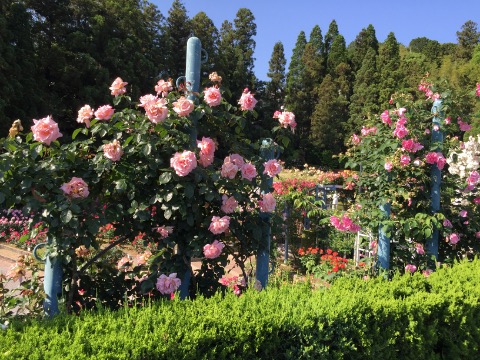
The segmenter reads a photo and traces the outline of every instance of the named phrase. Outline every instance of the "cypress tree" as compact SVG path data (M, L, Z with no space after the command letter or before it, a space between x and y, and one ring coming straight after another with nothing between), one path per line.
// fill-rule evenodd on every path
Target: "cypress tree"
M267 83L266 92L267 98L270 106L274 111L279 109L283 104L285 93L285 72L286 60L284 52L284 47L282 42L277 42L274 46L272 54L269 63L269 71L267 75L271 80Z
M219 32L211 19L207 16L205 12L199 12L191 19L192 34L200 39L203 48L207 53L209 60L201 65L202 73L201 78L205 80L212 71L217 71L218 58L218 54Z
M469 61L468 60L472 57L473 51L475 47L479 42L480 37L480 33L477 28L477 23L471 20L469 20L462 25L461 31L457 31L458 48L457 49L457 58Z
M350 61L352 66L352 70L356 73L360 68L362 66L363 60L369 49L372 48L377 54L379 46L374 27L370 24L367 28L363 28L352 43L349 45L348 49Z
M345 40L342 35L337 35L334 40L329 51L327 59L327 72L333 76L335 76L335 71L338 65L342 63L348 63L348 57Z
M379 101L382 108L387 107L392 94L397 90L403 88L403 77L400 70L400 60L399 45L392 31L388 35L386 40L380 48L378 58L377 67L380 75L379 86Z

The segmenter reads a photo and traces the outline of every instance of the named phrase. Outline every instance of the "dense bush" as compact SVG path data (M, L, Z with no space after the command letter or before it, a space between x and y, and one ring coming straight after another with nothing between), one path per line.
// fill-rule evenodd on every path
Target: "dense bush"
M237 359L257 358L268 359L450 359L475 359L480 355L480 327L477 322L480 315L480 260L474 260L438 270L427 278L419 274L396 276L390 281L379 278L367 281L355 278L340 279L328 289L311 291L308 286L301 285L272 288L262 292L250 291L238 298L227 294L223 299L218 295L208 299L200 298L190 301L162 301L142 309L130 308L115 312L105 311L85 313L78 317L61 315L49 320L11 323L7 330L0 333L0 354L7 359L210 359L218 358Z

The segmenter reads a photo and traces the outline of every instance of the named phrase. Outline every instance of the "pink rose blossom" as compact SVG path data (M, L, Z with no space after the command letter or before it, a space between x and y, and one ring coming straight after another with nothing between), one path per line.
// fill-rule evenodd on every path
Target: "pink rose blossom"
M161 226L155 229L157 233L159 233L161 238L163 239L167 238L169 234L173 232L173 227L171 226Z
M475 236L478 240L480 237L480 231L479 231L475 233Z
M476 171L472 171L468 178L467 179L467 184L471 186L473 186L477 184L480 180L480 174Z
M361 138L356 134L353 134L352 137L352 143L355 144L359 144L361 142Z
M443 155L442 153L438 153L438 155L437 159L436 164L439 170L441 170L443 169L445 165L447 160L446 159Z
M245 163L241 168L241 172L242 178L247 180L250 181L257 176L257 171L254 165L250 163Z
M479 203L480 205L480 197L477 197L473 199L473 203L478 205Z
M427 98L431 98L433 95L433 91L431 89L427 89L425 92L425 94Z
M361 230L360 226L354 223L353 222L348 216L344 214L341 219L335 216L331 216L330 219L330 223L338 230L344 232L350 232L355 233Z
M428 152L425 159L426 163L430 164L434 164L436 163L438 158L438 154L435 152Z
M221 176L226 178L233 179L236 175L239 170L238 166L233 163L234 162L226 161L225 161L222 166L221 171ZM229 158L227 156L226 160Z
M207 88L204 92L204 101L211 107L220 105L222 98L220 91L217 87L213 86L214 87Z
M49 146L53 140L54 141L63 136L59 131L58 124L53 120L51 116L48 116L39 120L34 119L34 124L31 128L33 135L33 140L41 142Z
M144 95L139 98L140 104L137 106L144 107L150 104L150 103L154 103L158 98L157 96L151 94L148 94Z
M266 213L270 213L274 211L276 206L276 200L272 193L265 193L267 194L262 194L262 200L259 201L259 206L261 211Z
M470 125L467 123L460 120L457 120L457 122L459 125L461 131L469 131L471 129L471 125Z
M433 101L440 99L440 97L441 97L439 93L434 93L431 97Z
M214 141L210 138L206 137L203 137L201 141L197 141L197 146L200 150L199 155L199 162L201 166L206 167L212 164L214 160L215 145Z
M392 121L389 115L389 111L387 110L386 110L380 116L383 123L388 125L390 126L392 125Z
M480 83L477 83L476 86L476 96L479 97L480 97Z
M421 255L425 254L425 251L423 245L419 243L416 243L415 245L415 249L417 253L417 254Z
M295 120L295 115L291 112L285 111L278 114L278 112L275 112L274 117L274 119L277 115L280 124L283 128L287 128L289 126L293 129L295 128L297 124Z
M446 219L444 219L443 224L444 227L451 228L453 227L452 222L451 224L450 220Z
M212 219L209 229L212 233L217 235L222 233L229 229L230 222L230 218L229 216L225 216L221 217L213 216Z
M387 161L384 166L385 170L388 172L389 172L393 169L393 165L392 162L388 161Z
M147 116L150 121L155 124L161 123L167 118L168 114L167 101L163 98L159 98L155 97L143 105Z
M205 258L209 259L213 259L218 257L221 253L225 245L217 240L213 240L215 241L211 244L208 244L203 247L203 251Z
M405 267L405 271L410 273L413 274L417 269L417 267L415 265L411 264L407 264Z
M454 245L458 243L460 239L460 236L458 234L454 233L453 233L449 236L447 236L447 240L448 240L450 244Z
M111 90L111 95L117 96L125 93L127 91L126 90L125 86L129 84L128 83L123 81L120 77L117 77L112 84L109 89Z
M116 138L112 143L108 143L103 146L104 156L110 160L114 162L119 161L122 155L123 155L123 151L121 146L118 140Z
M393 131L393 135L400 139L404 138L408 133L408 130L402 125L398 125L397 123L395 130Z
M155 87L155 91L159 94L161 93L163 97L165 97L169 94L167 93L173 90L172 83L169 81L165 81L162 79L158 81L156 86Z
M238 203L234 197L234 196L229 197L226 195L222 195L222 204L221 209L224 213L228 214L233 213L238 206Z
M395 112L399 117L403 117L404 113L405 115L406 109L407 108L398 108L400 109L396 109Z
M411 160L410 156L406 155L401 155L400 160L400 164L403 166L405 166L409 164Z
M181 153L177 152L170 160L170 165L175 171L178 176L184 176L188 175L191 171L197 167L197 160L194 152L186 150Z
M414 153L422 149L423 149L423 145L422 145L418 142L417 142L412 139L408 139L410 140L402 140L402 150Z
M282 167L280 163L275 159L271 159L273 160L269 160L263 164L264 166L264 170L263 174L267 174L268 176L273 177L277 175L282 171Z
M468 213L466 210L462 210L459 212L459 216L462 217L467 217Z
M177 101L172 104L173 106L173 110L180 116L187 116L193 111L194 107L194 102L182 96Z
M451 118L449 115L448 117L444 119L444 123L447 125L451 123Z
M94 117L94 113L92 108L88 105L84 105L78 112L77 122L80 123L85 123L86 127L89 128L90 126L90 120Z
M60 188L65 194L66 195L72 198L85 198L89 195L89 191L88 186L84 180L82 178L72 177L72 178L68 183L64 183Z
M157 279L156 286L157 290L162 294L171 294L175 292L180 286L182 281L178 278L176 273L171 273L168 277L164 274L163 274Z
M207 154L200 152L199 155L198 163L203 167L207 167L211 165L212 164L214 160L214 156L213 155Z
M101 106L96 110L94 114L97 119L102 120L109 120L112 116L113 115L115 110L109 105L104 105L102 106Z
M375 135L377 130L377 128L376 127L366 128L364 125L361 130L361 134L364 136L366 136L370 134Z
M257 102L257 101L254 97L248 90L248 88L245 88L241 97L238 103L242 107L240 107L242 111L253 110Z

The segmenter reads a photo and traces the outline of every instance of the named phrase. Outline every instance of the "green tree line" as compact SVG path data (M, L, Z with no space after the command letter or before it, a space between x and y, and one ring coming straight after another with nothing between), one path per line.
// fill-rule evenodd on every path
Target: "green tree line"
M282 108L294 112L298 125L282 158L292 165L315 164L327 167L338 167L335 155L344 150L345 142L365 125L370 117L386 108L393 92L398 90L421 96L413 90L427 72L432 79L445 79L458 88L473 87L480 79L480 35L475 22L468 20L457 33L457 43L443 43L423 37L413 39L407 46L400 44L391 32L382 43L377 39L373 25L367 25L349 45L333 19L324 35L319 25L314 26L308 37L304 31L299 33L288 67L282 42L274 43L269 65L268 81L259 81L254 72L256 27L254 14L248 8L240 8L233 21L224 21L218 29L204 11L190 17L182 1L174 0L167 14L162 14L155 5L143 0L1 0L0 5L0 136L6 136L12 122L19 118L27 129L32 125L32 119L52 115L68 135L76 125L77 110L86 103L101 105L110 102L106 89L118 75L129 82L128 91L134 99L151 91L158 79L175 79L184 74L187 39L192 35L199 37L210 59L202 65L202 78L207 79L210 72L215 71L223 78L222 87L225 97L234 105L246 86L255 94L261 105L256 117L247 118L247 128L252 141L261 138L276 123L271 114ZM475 132L480 132L480 124L473 124ZM475 111L473 104L465 103Z

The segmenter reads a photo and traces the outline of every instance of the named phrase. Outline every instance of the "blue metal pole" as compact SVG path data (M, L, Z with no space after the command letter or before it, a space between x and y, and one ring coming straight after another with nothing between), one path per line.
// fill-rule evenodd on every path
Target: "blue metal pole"
M440 129L441 123L443 117L442 108L442 100L438 99L434 101L431 111L434 115L432 121L433 127L431 141L432 139L432 144L437 144L436 151L439 151L443 140L443 133ZM431 170L431 209L433 214L437 213L440 209L440 198L441 176L441 171L435 163ZM439 234L438 229L434 229L431 239L427 239L426 246L428 255L433 256L438 260Z
M201 57L202 50L201 45L201 41L196 37L190 37L187 42L186 62L185 83L186 81L187 98L190 100L195 101L200 88L200 79ZM180 253L184 257L186 270L185 271L180 288L180 298L185 300L189 295L189 288L191 277L191 258L186 253L186 249L182 246L179 245ZM197 134L197 118L193 116L192 121L192 125L190 129L190 142L192 148L196 148Z
M270 254L271 223L271 214L262 212L260 214L260 218L262 222L262 238L259 244L257 254L256 277L260 282L263 289L267 286L269 270ZM264 139L260 148L260 156L266 161L271 160L275 158L275 149L276 147L272 139ZM261 189L262 194L271 192L273 184L273 178L264 176L262 176Z
M380 226L379 230L378 253L378 266L383 269L388 270L390 263L390 239L387 234L383 226ZM391 207L390 203L385 203L380 207L385 219L389 219L390 215Z

